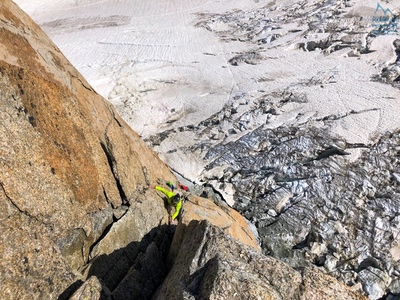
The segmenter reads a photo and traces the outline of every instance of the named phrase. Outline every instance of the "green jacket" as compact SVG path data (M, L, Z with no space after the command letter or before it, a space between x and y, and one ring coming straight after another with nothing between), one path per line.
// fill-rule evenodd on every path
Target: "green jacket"
M175 204L172 203L171 198L175 196L176 194L163 188L159 186L155 186L155 189L165 194L166 195L168 204L175 207L175 211L171 218L174 220L175 220L177 216L178 216L182 206L182 200L179 200L179 202Z

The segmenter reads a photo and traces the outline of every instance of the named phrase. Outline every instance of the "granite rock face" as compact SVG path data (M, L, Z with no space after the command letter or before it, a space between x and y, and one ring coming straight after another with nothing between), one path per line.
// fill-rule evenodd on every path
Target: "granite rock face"
M163 283L152 299L241 299L245 295L246 299L361 299L367 299L366 297L352 291L342 283L337 282L333 277L326 275L312 267L306 267L300 272L273 258L265 256L250 247L236 241L225 234L221 228L215 227L207 221L192 221L187 225L182 223L178 225L178 231L180 226L185 226L185 234L179 248L179 252L172 262L173 266Z
M0 166L0 217L1 221L0 252L2 257L0 275L1 281L0 298L8 299L55 298L80 277L79 271L93 256L110 252L142 238L152 228L163 224L168 220L162 199L153 192L146 192L147 186L159 178L168 178L172 176L168 169L115 112L113 107L96 93L34 22L13 3L7 0L0 3ZM136 231L132 228L115 237L112 244L105 246L100 242L107 232L117 230L120 220L135 217L139 214L149 214L135 220Z
M207 220L192 220L189 224L179 223L176 230L184 233L182 238L175 233L172 243L179 248L176 256L169 255L167 259L160 257L160 249L154 243L141 254L115 290L111 294L105 283L94 276L90 277L74 294L71 299L172 299L240 299L244 298L249 299L329 299L366 300L366 297L339 282L333 277L325 274L312 265L297 271L288 265L276 259L264 255L250 246L246 245L226 234L224 229L213 225Z
M216 227L223 228L224 232L239 241L249 246L258 251L261 250L258 242L245 219L235 210L230 207L225 203L221 201L215 202L213 200L205 198L193 196L189 196L187 200L184 203L184 212L180 221L187 226L191 221L196 220L200 221L203 220L207 220Z
M150 184L174 178L168 169L115 112L113 107L97 94L73 67L35 23L9 0L0 4L1 29L0 92L1 98L0 129L1 139L0 143L1 161L0 189L2 230L0 250L3 258L1 264L1 298L16 299L39 298L66 298L87 278L100 278L103 285L117 297L129 289L124 283L131 277L146 279L154 277L153 284L143 290L143 285L129 288L149 298L165 276L165 271L151 276L161 270L170 246L173 230L166 226L168 215L162 198L153 190L146 189ZM242 222L236 228L242 228L246 223L240 215L229 207L231 223L229 233L235 237L235 222ZM81 288L85 291L73 297L84 297L90 291L98 291L100 296L99 280L91 279ZM247 230L254 247L258 246L256 241ZM143 267L151 256L151 267Z
M116 242L123 239L129 231L135 232L147 227L140 223L155 212L149 210L145 216L144 211L138 210L135 205L131 206L124 217L119 220L107 234L92 250L93 259L86 267L85 278L96 278L100 279L105 290L110 292L111 299L150 299L168 274L182 247L182 242L187 235L186 228L193 221L207 220L212 225L222 229L223 233L238 242L252 248L254 252L260 253L260 247L257 239L244 218L236 211L222 202L217 205L213 200L195 196L179 190L182 194L186 194L181 217L178 226L172 225L161 225L147 231L140 242L129 243L126 247L121 247L116 251L109 251ZM85 281L78 294L83 294L88 289ZM141 211L140 215L135 212ZM98 252L103 254L98 256Z

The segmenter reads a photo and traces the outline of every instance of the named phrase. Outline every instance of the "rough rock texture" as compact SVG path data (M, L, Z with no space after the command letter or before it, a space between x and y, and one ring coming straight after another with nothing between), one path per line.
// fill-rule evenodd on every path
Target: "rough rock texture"
M111 245L117 240L122 240L127 231L134 231L145 230L144 226L138 226L141 220L145 220L150 216L137 214L134 204L122 219L117 222L99 244L94 247L92 252L95 257L98 249L102 249L103 255L94 258L87 268L86 277L95 276L101 279L106 290L111 290L111 296L115 299L150 299L157 288L167 275L173 261L180 250L182 241L186 233L186 228L192 220L206 220L223 229L223 232L239 242L250 246L254 251L261 252L258 242L245 220L238 212L224 204L217 205L211 200L190 195L184 203L182 217L176 230L174 226L160 226L149 231L139 243L132 243L125 247L113 252L107 252L108 249L112 249ZM154 214L154 211L148 211L148 214ZM87 290L84 285L82 289Z
M110 291L104 288L102 284L97 277L93 276L86 281L85 282L70 298L70 300L93 300L102 299L106 298L110 296Z
M168 219L163 199L153 190L147 190L148 185L173 176L167 168L114 111L113 107L98 96L40 29L20 10L11 1L4 1L0 7L1 28L0 92L1 97L0 130L1 173L0 178L1 220L2 227L0 252L2 256L0 298L15 299L38 298L67 298L82 282L86 277L90 277L75 298L85 298L90 292L95 299L101 294L101 284L114 297L136 292L139 297L149 298L166 275L166 270L163 266L171 243L173 228L164 226ZM257 242L239 214L229 208L224 220L230 219L229 234L258 248ZM205 198L208 204L204 211L218 208ZM209 211L213 217L217 211ZM133 277L136 286L131 285ZM221 224L225 221L214 219ZM218 210L219 214L224 214L223 210ZM101 283L94 279L101 278Z
M260 248L258 242L250 229L248 224L243 216L223 202L215 202L209 199L193 196L189 196L187 200L184 203L184 213L181 222L187 226L192 220L208 220L215 226L222 228L227 234L241 242L260 252Z
M285 264L273 258L265 256L251 248L229 237L219 228L212 225L207 221L192 221L188 225L181 223L177 227L185 226L185 234L178 253L173 262L173 267L159 289L152 299L244 299L295 299L366 299L366 297L352 291L342 283L337 282L334 278L324 274L313 267L307 267L301 272L297 271Z
M92 256L106 254L135 241L139 241L153 228L164 224L168 219L162 200L154 191L146 192L146 186L160 178L168 178L172 176L168 169L114 111L113 107L95 92L33 21L9 0L0 2L0 204L1 233L0 237L1 269L0 299L55 298L80 277L77 271L85 265ZM124 233L114 235L112 243L100 242L108 231ZM136 218L129 223L132 227L128 230L119 224L121 219Z
M400 127L399 82L399 8L395 1L305 0L255 1L233 0L208 1L204 0L180 1L133 1L124 0L113 2L69 1L65 16L36 8L36 17L89 77L113 101L133 127L137 129L172 168L193 181L209 183L257 227L264 251L297 267L313 263L350 285L359 286L373 299L400 296L399 241L399 160L398 135ZM85 38L91 42L88 47L81 51L81 43ZM75 24L72 35L66 27ZM106 74L107 79L99 78L97 74ZM86 61L88 56L101 58ZM100 25L103 30L90 30Z
M271 257L266 256L226 234L223 228L216 227L206 220L193 220L187 224L180 222L176 230L184 233L183 240L175 233L173 243L179 240L178 254L174 259L169 258L167 267L165 258L160 257L160 249L153 243L142 253L115 290L111 294L105 283L92 276L75 292L71 299L77 300L90 299L241 299L299 299L303 300L314 299L341 299L348 300L352 299L365 300L366 297L352 290L332 277L323 273L312 266L308 266L297 271L286 264Z

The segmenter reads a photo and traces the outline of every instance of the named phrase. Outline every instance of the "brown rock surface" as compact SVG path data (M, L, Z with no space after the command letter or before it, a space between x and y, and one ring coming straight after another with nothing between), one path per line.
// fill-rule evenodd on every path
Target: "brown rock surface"
M0 197L0 216L1 224L0 251L2 258L0 272L0 299L55 298L80 276L78 271L88 260L91 249L121 214L117 214L122 205L135 207L135 214L146 214L149 209L158 209L146 219L146 226L142 230L148 230L168 220L165 210L160 210L163 201L152 192L143 197L149 182L172 176L168 169L114 111L113 107L95 92L33 21L12 2L5 0L0 3ZM133 241L141 239L145 233L132 231L130 235L115 239L113 247L123 247ZM140 201L148 201L141 206Z
M218 205L209 199L195 196L190 196L184 204L184 213L182 217L182 223L188 225L193 220L207 220L213 225L221 228L229 235L239 241L253 248L258 251L260 251L260 247L254 235L250 229L244 217L239 214L238 212L222 202L218 202Z
M213 225L223 229L224 232L233 238L248 246L252 247L255 251L260 252L260 247L254 235L243 217L236 211L223 203L218 203L218 205L210 199L190 195L184 203L182 217L175 233L169 254L169 261L174 260L180 250L182 242L186 233L186 229L190 222L195 220L199 221L204 220L208 220Z
M93 276L86 280L85 282L70 298L70 300L94 300L103 298L103 299L108 297L110 296L110 292L108 290L104 290L104 288L102 284L97 277Z

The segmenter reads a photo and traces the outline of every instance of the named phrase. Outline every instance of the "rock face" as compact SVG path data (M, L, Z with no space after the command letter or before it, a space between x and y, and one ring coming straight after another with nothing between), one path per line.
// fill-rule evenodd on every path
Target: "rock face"
M250 230L249 225L240 214L225 203L221 201L215 203L210 199L200 198L202 197L189 196L187 200L184 203L184 213L182 216L181 222L187 226L191 221L196 220L200 221L203 220L209 220L213 225L223 229L225 233L258 251L260 251L259 245L252 231Z
M155 190L146 188L153 183L163 184L166 180L176 180L170 171L115 112L113 106L100 97L71 65L37 25L12 2L5 0L0 5L0 154L0 219L1 223L0 248L0 299L192 299L197 296L203 299L233 299L244 295L251 299L331 299L361 299L365 298L337 281L308 266L301 272L261 253L256 239L243 217L230 207L205 199L190 196L184 207L183 216L177 228L168 225L168 214L163 200Z
M168 220L162 199L153 192L146 191L146 186L160 178L168 178L172 176L168 169L114 111L113 107L97 94L65 58L38 26L12 2L7 0L0 3L0 155L0 203L1 235L0 240L1 266L0 270L1 286L0 299L55 298L80 277L78 271L95 255L105 254L139 240L152 229L163 224ZM118 230L125 232L114 236L113 242L107 244L103 237ZM134 229L121 226L128 218L135 218L129 225L135 225Z
M307 267L300 272L277 260L263 255L253 249L230 238L219 228L212 225L207 221L193 221L186 225L182 223L177 226L185 226L185 236L180 245L178 254L173 261L173 267L159 289L152 299L241 299L245 295L245 299L361 299L366 299L365 297L352 291L341 283L337 282L334 278L324 274L313 267Z

